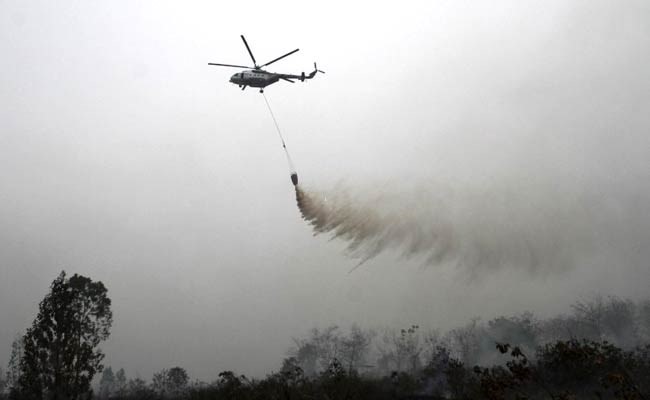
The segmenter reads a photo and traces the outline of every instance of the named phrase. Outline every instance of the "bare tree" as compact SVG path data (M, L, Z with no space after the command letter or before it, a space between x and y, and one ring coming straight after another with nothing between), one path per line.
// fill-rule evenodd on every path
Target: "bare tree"
M289 351L291 356L295 357L298 363L303 370L306 376L313 376L327 370L332 360L336 359L341 357L341 335L337 326L333 325L321 330L316 328L312 329L308 338L304 339L294 339L295 347Z
M341 360L347 368L349 375L354 371L359 371L366 363L367 358L372 340L375 335L374 331L365 331L358 327L355 323L351 328L349 336L340 338L340 350Z
M420 343L420 337L418 333L419 325L413 325L406 329L401 329L398 333L394 331L386 331L382 339L383 345L377 346L381 356L377 359L378 370L384 374L391 372L409 372L413 373L421 368L421 355L423 348Z
M625 299L621 299L615 296L611 296L604 298L600 295L588 301L579 301L572 305L575 317L579 325L582 325L586 330L575 336L596 340L608 340L624 347L632 347L638 343L639 330L637 324L636 314L637 316L636 306L631 300Z
M480 349L480 327L478 318L474 318L468 324L463 327L451 330L448 334L450 343L452 344L452 347L457 354L461 362L466 365L475 365L478 361L478 357Z

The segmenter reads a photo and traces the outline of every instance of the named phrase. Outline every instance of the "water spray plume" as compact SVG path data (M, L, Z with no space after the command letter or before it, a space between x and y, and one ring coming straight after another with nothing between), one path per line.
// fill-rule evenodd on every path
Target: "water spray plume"
M537 213L531 208L524 208L498 201L490 202L479 196L460 199L456 196L429 196L429 192L420 190L409 196L401 192L397 196L379 195L365 199L351 196L349 190L340 187L324 194L306 189L296 184L295 191L297 204L303 219L311 225L315 235L325 234L345 242L348 255L360 261L360 265L385 251L396 253L401 258L417 260L425 265L449 264L476 276L505 267L526 270L532 273L560 270L571 266L578 247L588 242L588 234L583 229L572 227L576 220L562 221L563 216L559 211L564 205L546 208L545 213Z
M426 254L429 262L444 259L447 240L442 233L447 229L439 227L440 234L431 232L425 233L417 226L417 222L405 215L400 215L393 213L383 213L375 209L357 204L345 193L334 194L329 197L307 191L300 186L296 186L296 201L303 218L313 227L315 234L331 233L332 238L337 238L347 242L347 250L350 255L359 259L362 263L374 257L384 250L395 249L401 252L403 256L409 257L418 254Z

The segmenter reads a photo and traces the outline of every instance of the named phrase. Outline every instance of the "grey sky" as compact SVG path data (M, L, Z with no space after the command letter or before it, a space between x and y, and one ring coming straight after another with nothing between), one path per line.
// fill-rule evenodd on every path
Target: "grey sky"
M260 375L278 366L292 338L317 325L407 326L412 323L448 328L474 317L532 310L542 315L562 311L575 299L598 292L640 298L650 284L650 167L650 4L646 1L593 1L247 2L7 1L0 1L0 323L0 363L8 361L11 339L29 325L48 286L61 269L104 281L113 301L115 320L111 337L105 345L106 363L149 380L153 371L181 364L196 378L209 379L225 368ZM303 183L310 188L323 191L340 184L364 199L383 192L426 209L415 193L455 193L460 203L504 209L537 221L543 219L545 211L588 237L572 266L548 274L507 268L472 280L452 265L425 268L384 253L348 275L357 262L345 256L345 243L317 235L299 217L280 144L261 96L253 90L242 92L227 79L236 70L207 66L207 62L248 63L248 57L238 35L245 34L258 60L267 61L299 46L302 51L273 65L272 72L310 72L313 60L328 73L306 83L278 83L266 89ZM544 233L524 221L520 223L536 235Z

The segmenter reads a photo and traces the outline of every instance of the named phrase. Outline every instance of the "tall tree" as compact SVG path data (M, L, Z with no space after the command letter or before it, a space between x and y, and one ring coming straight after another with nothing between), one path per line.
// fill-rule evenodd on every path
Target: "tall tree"
M4 393L7 386L7 382L5 378L4 372L1 367L0 370L0 398L3 398Z
M380 355L377 361L378 372L381 374L388 374L394 372L404 372L415 373L421 366L421 355L423 348L420 343L420 337L418 333L419 325L413 325L406 329L401 329L398 335L395 331L386 331L382 339L383 343L378 346Z
M6 374L6 387L10 390L17 385L20 374L20 361L23 355L23 337L17 336L12 343L12 348L10 358L7 369Z
M122 398L143 400L148 399L160 399L148 384L142 379L135 377L137 378L130 379L122 392L122 395L118 394L118 398L122 397Z
M326 370L334 359L338 359L341 355L341 334L337 326L333 325L321 330L315 328L311 330L308 338L304 339L294 339L295 347L289 352L296 359L306 376L312 376L320 373Z
M18 381L17 397L23 399L41 399L45 397L54 400L70 399L75 400L91 393L90 383L96 373L101 372L104 355L98 347L99 343L108 337L112 321L111 302L107 295L107 290L101 282L94 282L90 279L76 274L68 279L63 271L53 282L50 291L40 303L38 315L24 337L24 353L20 363L21 376Z
M363 331L358 325L353 324L351 328L349 336L340 338L340 352L341 360L347 369L347 373L351 374L356 371L357 372L365 366L367 357L370 350L370 345L375 334L371 331Z
M646 343L650 343L650 300L644 300L639 304L638 311L638 322L641 340L641 341Z
M574 317L579 324L583 326L587 331L584 337L598 341L607 340L625 348L632 348L638 344L639 334L639 328L637 318L637 306L630 299L622 299L615 296L609 296L605 298L601 296L597 296L588 301L579 301L572 305ZM583 335L575 335L580 337Z
M188 389L189 377L185 369L178 367L174 367L170 369L164 369L153 375L152 386L155 392L164 398L175 398L180 396Z
M118 397L123 396L125 395L127 388L127 380L124 369L120 368L115 375L115 387L116 393Z
M111 367L109 366L103 370L99 386L99 398L106 399L110 397L115 391L115 377Z
M172 367L168 372L168 378L167 380L169 392L173 397L178 397L187 391L189 382L189 377L186 371L181 367Z

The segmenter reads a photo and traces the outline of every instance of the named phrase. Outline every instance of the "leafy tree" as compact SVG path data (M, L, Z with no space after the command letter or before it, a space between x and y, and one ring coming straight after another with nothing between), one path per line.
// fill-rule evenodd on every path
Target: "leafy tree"
M90 384L95 374L103 369L101 363L104 355L97 346L108 337L112 321L111 302L107 295L107 290L101 282L94 282L90 279L76 274L68 279L64 271L53 281L50 291L40 303L38 315L23 338L24 352L20 362L20 375L14 396L21 399L41 399L45 396L53 400L70 399L75 400L91 393Z
M153 375L152 386L155 392L164 397L176 397L181 395L186 392L188 388L189 378L187 373L182 367L174 367L170 369L164 369Z
M166 395L168 385L167 381L168 377L168 369L162 369L162 370L154 374L152 378L152 389L158 394L162 396Z
M7 382L4 376L2 368L0 368L0 399L3 396L7 385Z
M511 360L507 362L505 367L500 365L489 368L474 367L474 372L480 379L480 385L481 391L486 398L492 400L499 400L508 398L507 394L510 392L516 394L515 398L520 399L528 399L529 395L524 391L530 382L534 381L533 372L528 359L518 346L511 347L510 344L497 343L496 347L502 355L510 352ZM551 395L552 399L556 398Z
M115 391L115 376L110 366L103 370L102 375L99 386L99 398L105 399L111 396Z
M441 396L449 391L448 384L448 375L450 364L453 360L448 349L445 347L439 345L428 358L429 360L423 371L423 376L431 390L435 395Z
M479 391L478 387L479 385L478 381L474 375L470 373L470 370L460 361L454 358L449 358L447 366L445 370L446 381L449 393L453 399L475 399L480 397L477 394Z
M12 349L11 354L6 373L6 388L10 389L16 387L20 376L20 361L22 357L24 345L23 344L23 338L19 336L14 339L12 343Z
M118 396L122 396L125 394L127 387L127 380L124 369L120 368L115 375L115 389L116 393Z
M177 396L185 392L187 389L189 381L189 377L187 373L184 368L178 367L172 367L168 372L168 379L167 379L169 391L173 396Z
M143 400L149 400L158 399L155 392L149 387L145 381L140 378L129 379L123 394L119 397L124 399Z
M503 362L501 357L494 352L494 343L507 343L519 347L522 351L533 353L538 345L539 335L539 325L531 313L525 313L519 316L513 316L509 317L501 316L490 320L487 325L480 330L480 336L478 340L480 353L476 359L479 364L483 365Z
M219 374L219 378L215 385L221 396L218 398L237 400L246 399L250 397L249 393L251 382L243 375L237 376L233 371L224 371Z
M503 365L488 368L474 367L474 371L480 380L481 392L485 398L495 400L515 398L520 399L545 398L562 400L587 398L636 400L647 398L644 394L648 387L648 361L647 356L642 349L632 352L627 352L607 342L583 341L574 339L567 341L559 341L538 348L536 361L531 362L517 345L512 347L508 344L497 344L497 349L503 354L510 353L511 359Z
M616 398L634 399L643 397L640 393L635 377L630 372L639 369L639 353L627 352L606 341L601 342L572 339L568 341L561 341L541 347L538 351L537 358L537 368L544 381L549 382L559 391L570 393L579 397L586 397L592 393L598 392L600 397L608 392Z
M638 312L637 317L639 329L640 339L641 341L646 343L650 342L650 300L645 300L640 303L638 307Z
M315 376L318 370L319 354L319 349L315 343L305 340L294 339L296 346L290 353L300 366L301 368L307 376Z

